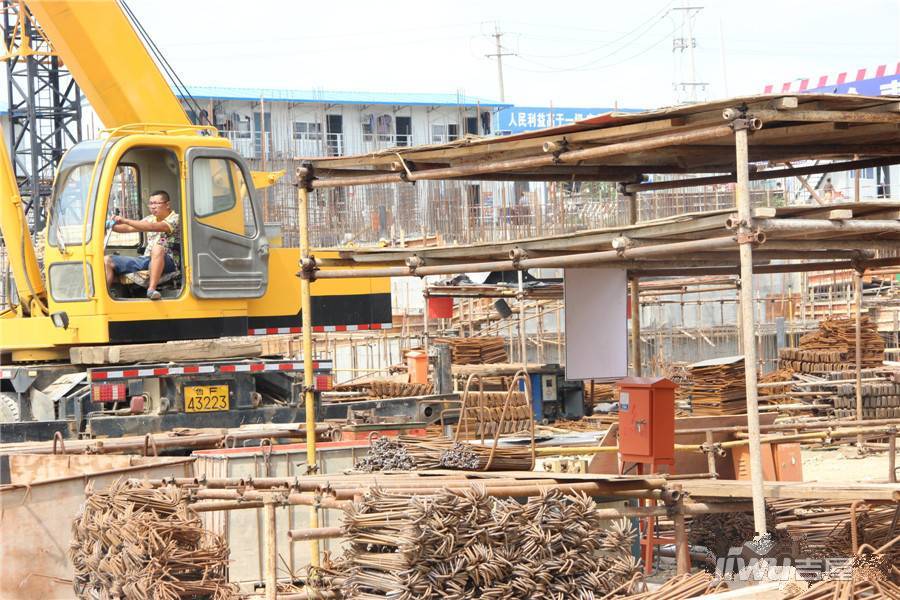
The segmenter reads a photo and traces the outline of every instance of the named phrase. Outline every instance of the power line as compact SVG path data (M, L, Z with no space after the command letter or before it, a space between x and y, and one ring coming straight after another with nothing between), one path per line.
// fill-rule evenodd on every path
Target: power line
M614 62L605 64L599 64L603 58L607 58L615 53L602 57L602 58L580 66L569 68L558 68L522 57L518 57L522 60L545 68L541 70L535 69L527 69L519 67L512 67L517 70L534 73L541 73L545 74L550 73L592 71L602 70L620 65L646 54L666 41L678 28L674 28L655 42L636 53Z
M655 13L632 29L612 40L590 49L583 51L566 54L556 55L530 55L535 58L570 58L590 54L618 44L623 41L637 34L641 34L649 32L658 22L668 14L669 7L676 1L671 0L660 10ZM628 47L630 42L603 57L608 57ZM540 36L533 36L526 34L520 34L524 37L532 37L539 40ZM561 39L559 38L543 38L546 39Z

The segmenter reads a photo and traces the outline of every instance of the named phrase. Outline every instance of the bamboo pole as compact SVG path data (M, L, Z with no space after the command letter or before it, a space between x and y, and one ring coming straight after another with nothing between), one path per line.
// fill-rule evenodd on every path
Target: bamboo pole
M313 362L313 328L312 324L311 283L310 278L303 276L301 280L301 309L304 371L304 399L307 436L307 469L314 473L317 469L316 445L314 432L316 408L315 404ZM298 190L298 221L299 225L301 265L309 259L310 251L309 228L309 194L308 181L301 180ZM310 540L310 565L319 567L319 540ZM309 510L310 527L318 527L318 509L313 505Z
M750 238L754 225L752 214L749 184L749 152L748 145L749 129L747 125L739 125L740 121L735 121L736 184L735 193L739 220L738 229L741 273L740 302L741 314L740 325L744 358L748 429L750 440L749 452L750 456L751 483L755 529L760 536L766 534L765 493L762 466L761 435L758 409L757 384L757 360L755 338L755 322L753 306L753 246Z

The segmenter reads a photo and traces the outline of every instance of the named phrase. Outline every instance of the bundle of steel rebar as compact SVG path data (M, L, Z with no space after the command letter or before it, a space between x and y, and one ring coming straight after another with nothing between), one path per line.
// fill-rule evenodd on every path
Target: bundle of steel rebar
M530 447L498 447L493 449L489 446L462 442L458 442L442 437L426 437L400 436L399 440L414 461L418 469L461 468L473 470L512 471L531 470L533 466L533 455ZM453 466L457 464L465 464L467 467Z
M355 463L354 469L365 472L398 470L405 471L416 469L416 462L408 452L405 446L396 440L383 436L372 442L367 455Z
M864 543L877 548L890 541L900 532L900 505L870 505L839 500L825 501L807 501L783 499L769 501L770 510L774 512L775 530L784 533L794 541L803 557L814 558L851 557ZM900 564L900 545L887 550L888 557L894 562Z
M73 537L70 554L74 569L74 588L78 597L84 599L175 600L186 597L199 599L222 600L238 597L238 587L227 580L227 566L229 550L224 538L203 528L198 516L188 508L186 492L176 488L153 488L141 482L132 480L118 482L101 492L89 492L82 512L73 523Z
M807 373L817 373L831 371L851 370L855 368L856 339L855 334L855 317L833 317L820 322L819 329L801 337L799 348L784 348L779 351L779 356L782 366L791 368L795 371ZM884 359L884 341L878 332L877 325L863 315L860 319L861 335L861 361L864 368L881 367Z
M499 430L501 434L518 432L529 428L533 410L524 392L494 392L488 391L482 392L469 390L464 396L464 409L461 413L457 428L460 439L472 439L484 436L492 436Z
M451 348L451 360L454 365L471 364L504 363L508 361L508 355L506 349L506 340L502 337L493 336L488 337L446 338L437 338L432 341L436 344L448 344Z
M681 600L728 590L727 584L723 580L705 572L699 572L692 575L687 574L674 577L666 581L663 585L656 589L627 596L622 600Z
M695 415L716 415L744 413L746 409L745 398L744 360L742 356L706 360L689 365L692 384L690 395L692 410Z
M835 579L817 583L809 587L809 589L795 596L790 596L788 600L830 600L834 599L847 600L877 599L882 600L895 600L900 599L900 586L884 580L839 580Z
M626 520L608 525L597 515L595 503L585 495L566 495L554 489L523 504L491 497L475 487L462 495L443 491L427 496L412 496L373 490L346 512L343 523L350 546L343 558L347 569L342 591L345 598L364 600L385 598L433 600L555 598L585 599L624 596L638 583L639 564L629 554L634 532Z

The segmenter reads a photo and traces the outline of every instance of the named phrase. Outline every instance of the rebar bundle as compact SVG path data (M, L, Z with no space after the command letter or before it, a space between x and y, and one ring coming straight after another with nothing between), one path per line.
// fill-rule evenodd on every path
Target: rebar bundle
M790 537L798 546L801 556L812 558L849 557L854 556L853 539L859 546L866 544L875 547L888 543L900 533L900 506L895 505L873 506L862 504L855 508L855 518L851 517L851 504L846 501L802 501L785 499L768 501L769 507L775 514L776 529ZM889 562L900 565L900 546L893 546L886 551Z
M624 600L681 600L728 590L727 584L723 580L705 572L699 572L692 575L684 575L673 577L657 589L627 596Z
M442 437L425 437L400 436L399 440L413 458L418 469L459 468L470 470L484 470L487 466L490 471L527 471L533 468L531 447L496 447L455 441Z
M489 470L496 471L519 470L530 470L532 466L532 456L530 448L496 448L491 459L491 448L487 446L458 442L442 437L425 438L413 436L401 436L395 440L380 438L372 443L368 455L356 463L355 469L366 472L400 470L455 469L468 470L484 470L491 461Z
M70 550L75 575L74 584L76 594L80 599L103 600L177 600L181 598L224 600L238 597L238 587L227 582L228 546L222 537L203 528L198 516L188 508L186 492L177 488L152 488L145 484L132 480L117 482L105 491L89 493L82 512L73 523L73 540Z
M605 528L589 496L566 495L554 489L523 503L489 497L482 489L474 488L461 495L444 491L428 496L409 496L372 489L345 514L343 526L351 543L342 560L347 572L342 588L345 599L372 600L389 597L398 600L524 599L528 598L589 600L630 594L640 567L629 552L635 532L626 520Z
M416 462L406 449L404 445L395 440L382 436L373 441L366 456L355 463L354 468L360 471L367 472L400 470L405 471L416 470L417 466Z
M779 356L782 366L804 373L818 373L832 371L851 370L855 368L856 341L855 336L855 319L851 317L832 317L821 322L818 329L801 337L799 348L784 348L779 351ZM868 317L862 316L860 320L861 336L861 362L863 368L873 368L882 366L884 358L884 341L878 332L877 324L873 323Z

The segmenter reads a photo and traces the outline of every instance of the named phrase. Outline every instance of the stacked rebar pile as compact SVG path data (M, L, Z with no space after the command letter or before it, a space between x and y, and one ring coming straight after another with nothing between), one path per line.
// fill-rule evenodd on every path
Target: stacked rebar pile
M668 580L657 589L627 596L624 600L679 600L693 598L718 592L722 592L728 589L727 585L723 580L705 572L699 572L692 575L683 575L674 577Z
M855 369L856 354L855 317L833 317L820 322L819 329L801 337L799 348L784 348L779 351L779 356L782 366L804 373L816 373L851 370ZM860 317L861 335L861 362L863 368L873 368L882 366L884 358L884 341L878 333L877 325L865 317Z
M488 497L483 490L472 489L461 495L445 491L427 496L408 496L373 490L346 512L343 525L351 544L343 559L347 569L342 591L345 598L365 600L387 598L431 600L555 598L587 599L630 594L639 567L629 553L634 532L625 521L604 529L604 521L597 517L594 501L583 495L565 495L555 489L524 504Z
M439 469L484 470L500 471L515 470L530 470L533 466L531 449L499 447L493 451L487 446L458 442L442 437L401 436L395 440L380 438L372 444L367 457L356 463L355 468L362 471L416 470Z
M185 490L170 488L152 488L137 481L120 481L104 491L89 493L82 513L73 523L73 538L70 555L74 568L74 585L77 596L83 599L176 600L187 597L196 599L223 600L237 597L238 587L227 582L227 566L229 550L223 538L203 528L198 516L188 508Z
M798 546L802 557L815 558L850 557L855 554L854 539L859 547L865 543L875 548L887 543L898 535L898 524L900 520L900 505L859 505L852 511L850 502L839 500L819 501L783 500L770 500L768 504L775 517L775 529L788 535ZM887 554L892 564L900 564L900 545L889 547Z
M460 437L469 439L495 435L499 428L500 433L513 433L529 429L532 416L532 407L528 402L524 392L514 392L510 395L505 392L494 392L488 391L482 392L470 390L465 399L465 409L461 414L459 423L457 427L460 433Z
M692 385L690 395L693 413L697 415L714 415L739 414L746 411L745 396L745 377L744 360L742 356L712 359L692 364L689 368Z
M454 365L475 364L504 363L508 361L505 337L488 337L448 338L434 338L434 344L448 344L451 348L451 360Z
M352 391L359 392L370 398L395 398L428 395L433 393L433 383L412 383L388 380L367 380L369 381L341 384L334 387L335 391ZM345 400L349 401L359 401L361 397L355 396ZM344 400L340 398L331 398L330 402L338 402Z
M861 390L864 419L880 419L900 417L900 378L895 382L890 380L890 374L884 371L870 370L862 374L863 378L870 379L881 378L881 381L865 381L861 383ZM835 394L833 398L835 409L835 416L839 418L856 418L856 385L852 383L840 383L834 385ZM848 377L845 371L825 374L825 379L846 381Z

